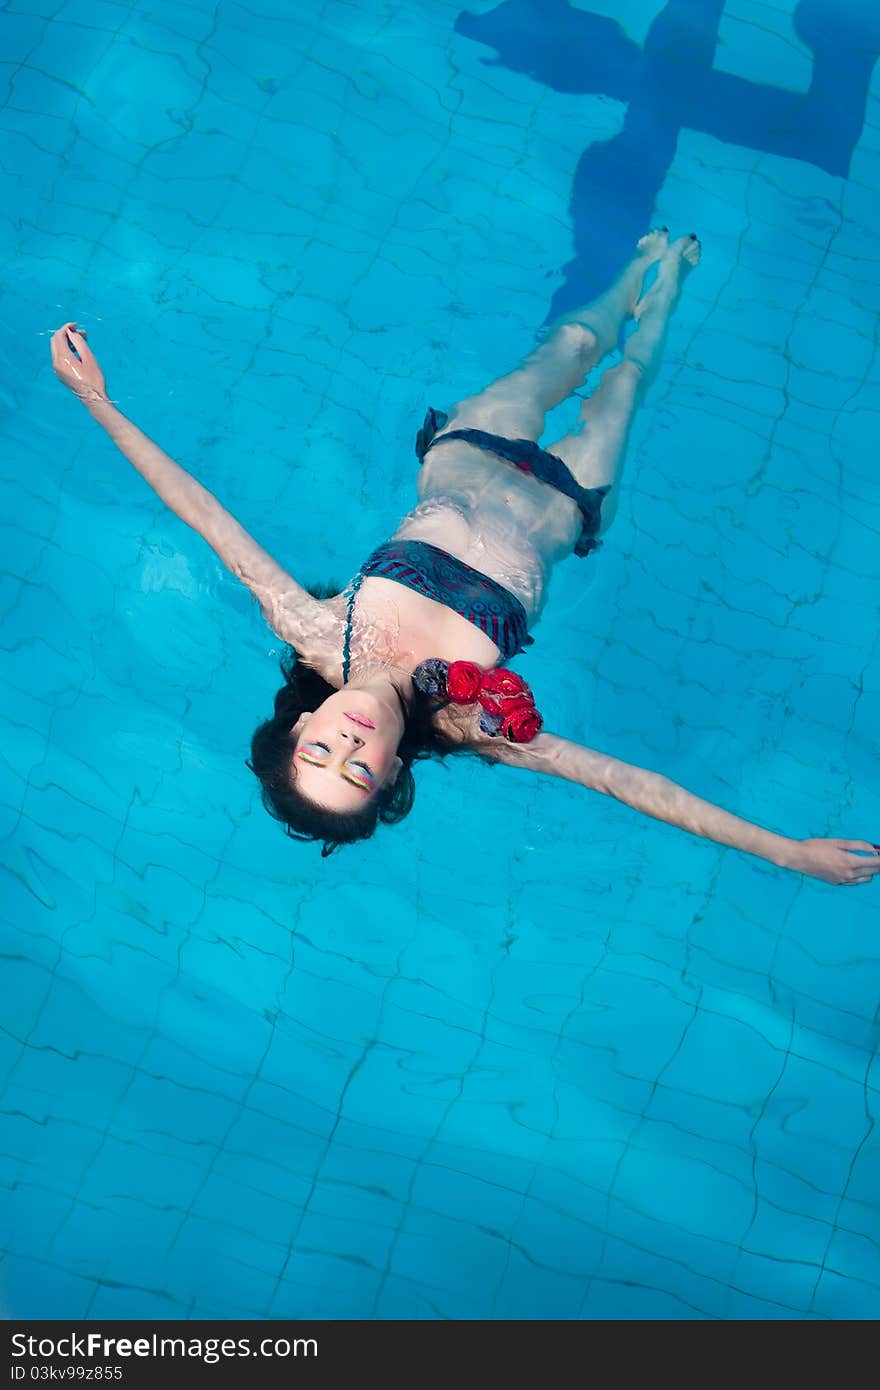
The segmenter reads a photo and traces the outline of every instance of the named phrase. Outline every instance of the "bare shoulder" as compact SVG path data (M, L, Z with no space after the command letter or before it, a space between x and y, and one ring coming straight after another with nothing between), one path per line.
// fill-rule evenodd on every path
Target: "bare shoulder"
M515 744L500 736L491 737L480 728L479 709L474 706L447 705L436 712L433 719L434 726L441 735L453 745L466 747L471 751L491 761L523 766L530 765L529 745Z
M474 732L481 738L478 722L472 710L460 706L446 705L435 710L432 719L433 727L449 745L475 747L476 742Z
M297 586L292 590L282 591L272 597L270 604L262 606L264 616L279 637L294 648L303 659L320 671L341 665L341 650L344 631L345 611L345 600L342 594L319 600Z

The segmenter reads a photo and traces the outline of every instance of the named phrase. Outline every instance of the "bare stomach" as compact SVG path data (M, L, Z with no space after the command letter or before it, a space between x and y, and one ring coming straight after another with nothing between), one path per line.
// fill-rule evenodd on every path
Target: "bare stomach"
M502 585L520 600L531 626L540 614L552 565L572 550L580 530L580 515L575 504L535 479L467 444L450 443L429 453L419 472L419 505L403 519L395 534L395 538L420 540L439 547Z

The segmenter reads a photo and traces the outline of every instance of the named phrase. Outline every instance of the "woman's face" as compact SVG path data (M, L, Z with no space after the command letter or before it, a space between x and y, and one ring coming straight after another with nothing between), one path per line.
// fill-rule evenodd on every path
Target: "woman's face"
M398 699L391 685L366 683L360 688L349 685L328 697L315 711L302 714L291 732L295 735L294 768L298 789L313 803L333 811L352 812L369 803L380 789L393 784L403 764L396 752L405 727Z

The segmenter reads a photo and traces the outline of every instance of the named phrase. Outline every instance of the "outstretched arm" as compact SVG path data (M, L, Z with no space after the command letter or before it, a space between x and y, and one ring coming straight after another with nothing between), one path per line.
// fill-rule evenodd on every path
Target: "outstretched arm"
M321 606L263 549L209 491L122 414L108 399L103 375L83 336L69 323L53 335L51 343L53 365L57 375L79 398L128 460L167 505L206 540L226 566L258 599L264 616L280 638L306 654L320 628Z
M529 744L513 744L500 737L471 742L481 754L509 764L563 778L608 795L648 815L724 845L761 857L779 866L838 885L868 882L880 871L880 847L860 840L820 839L795 840L764 829L694 795L662 775L634 766L557 736L541 733Z

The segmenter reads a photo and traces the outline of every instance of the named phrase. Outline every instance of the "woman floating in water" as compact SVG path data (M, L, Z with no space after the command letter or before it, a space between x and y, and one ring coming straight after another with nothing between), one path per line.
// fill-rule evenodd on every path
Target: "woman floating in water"
M502 665L521 650L543 607L551 567L573 552L584 556L597 546L616 510L620 464L632 416L657 366L663 339L684 275L699 259L699 241L686 236L670 244L665 229L643 237L636 256L607 294L557 323L540 346L515 369L445 415L430 410L417 442L419 504L369 558L344 593L320 599L300 587L203 487L121 414L108 399L100 367L74 323L65 324L51 339L54 370L168 506L207 541L223 562L254 593L271 628L293 649L281 667L286 681L275 700L275 713L253 736L251 766L262 784L264 804L294 838L324 841L323 854L403 818L413 803L412 763L424 756L466 752L579 783L685 830L834 884L868 883L880 868L880 846L846 839L790 839L756 826L690 793L666 778L541 730L529 687ZM618 364L605 372L597 390L581 407L582 432L567 435L545 451L537 446L546 413L581 385L588 371L614 347L629 315L639 320ZM656 280L640 299L645 273L657 262Z

